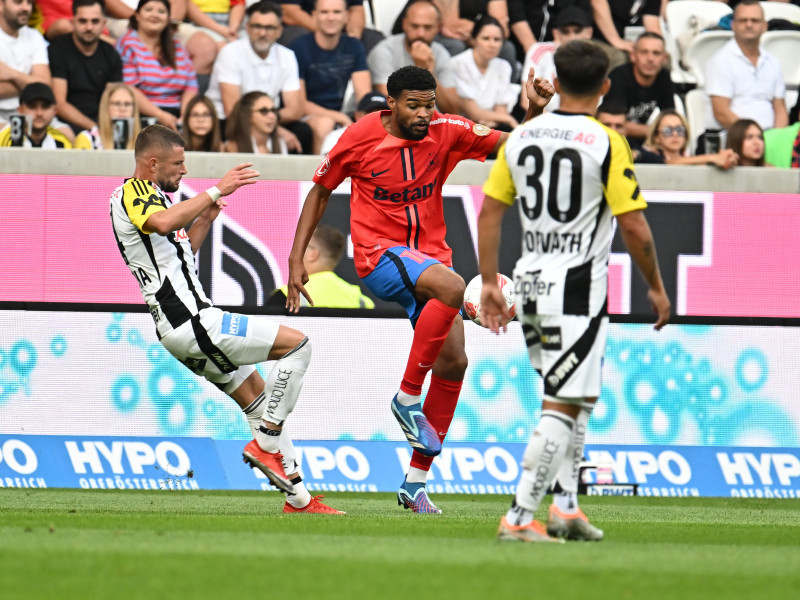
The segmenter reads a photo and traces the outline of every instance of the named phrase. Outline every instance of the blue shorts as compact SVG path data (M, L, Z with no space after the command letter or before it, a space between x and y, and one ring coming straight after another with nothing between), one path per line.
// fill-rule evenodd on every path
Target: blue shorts
M368 289L380 299L398 303L404 308L413 324L415 324L425 304L415 297L415 285L422 273L431 266L443 263L417 250L402 246L398 246L386 250L373 271L362 279Z

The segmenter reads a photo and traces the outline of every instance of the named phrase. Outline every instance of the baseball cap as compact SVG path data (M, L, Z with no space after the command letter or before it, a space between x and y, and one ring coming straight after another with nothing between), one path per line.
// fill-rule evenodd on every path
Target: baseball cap
M373 112L379 110L387 110L389 107L386 97L378 93L373 92L367 94L360 99L357 106L357 110L366 113Z
M19 98L20 104L26 104L34 100L44 100L52 104L55 104L55 99L51 88L46 84L39 82L35 82L26 86L21 92Z
M559 11L555 20L555 28L560 29L570 25L577 25L581 27L588 27L592 25L592 21L582 9L576 6L569 6Z

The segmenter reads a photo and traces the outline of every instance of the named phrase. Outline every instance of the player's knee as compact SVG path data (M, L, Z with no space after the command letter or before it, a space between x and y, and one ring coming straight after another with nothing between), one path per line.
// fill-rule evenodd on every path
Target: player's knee
M307 367L310 361L312 352L311 342L308 337L304 336L303 337L298 344L281 357L283 359L291 358L298 361L303 365Z
M454 273L454 277L449 278L446 284L443 288L440 300L450 306L457 308L463 304L466 285L463 279Z
M468 366L468 358L463 349L461 351L449 352L442 352L437 360L435 371L437 376L456 381L462 380Z

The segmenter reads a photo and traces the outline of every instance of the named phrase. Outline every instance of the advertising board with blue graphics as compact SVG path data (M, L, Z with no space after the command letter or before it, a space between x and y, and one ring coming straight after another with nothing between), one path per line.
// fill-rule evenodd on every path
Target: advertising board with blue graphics
M0 487L60 487L94 489L150 489L171 490L230 489L275 491L260 471L250 469L242 462L242 443L193 438L128 438L49 436L4 436L0 436ZM597 486L598 493L628 493L634 483L638 496L711 496L768 498L800 498L800 450L733 447L626 446L587 445L588 468L584 472L584 483L595 484L597 465L610 465L612 485ZM398 488L411 455L403 442L307 441L295 444L305 483L311 491L347 491L392 492ZM427 487L431 493L515 494L525 444L451 443L434 461Z

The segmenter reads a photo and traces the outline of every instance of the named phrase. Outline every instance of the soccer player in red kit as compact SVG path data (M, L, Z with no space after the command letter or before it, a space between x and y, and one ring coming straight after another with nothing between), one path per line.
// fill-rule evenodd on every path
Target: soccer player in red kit
M428 498L424 485L434 456L438 455L454 414L467 364L462 320L459 314L466 284L452 269L451 250L446 243L442 201L442 184L459 161L470 158L482 160L498 150L508 135L460 116L435 112L436 78L427 70L409 65L394 72L387 81L389 111L372 112L349 127L317 169L301 213L289 261L287 308L297 313L302 293L313 307L313 301L304 286L309 277L303 265L303 254L333 192L346 177L351 177L351 231L356 272L377 297L403 305L415 329L409 359L399 390L390 405L413 450L410 468L398 493L398 504L420 513L442 513ZM527 118L540 114L553 92L552 84L534 78L531 70L525 87L530 100ZM433 371L425 403L421 405L422 386L428 372Z

